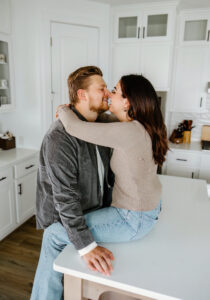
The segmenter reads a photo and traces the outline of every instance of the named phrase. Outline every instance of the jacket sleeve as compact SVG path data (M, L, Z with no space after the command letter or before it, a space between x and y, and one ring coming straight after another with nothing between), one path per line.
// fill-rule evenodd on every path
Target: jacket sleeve
M72 110L66 107L64 107L59 109L59 117L65 129L69 134L87 142L99 145L116 149L120 149L124 148L129 144L135 142L136 137L133 138L132 132L133 126L132 122L119 122L105 123L89 122L80 120Z
M82 196L78 188L78 173L77 150L73 142L71 143L69 139L65 139L65 135L57 132L52 135L47 137L45 144L45 159L46 167L50 181L52 185L54 206L59 214L62 225L64 226L67 232L69 239L74 245L77 250L82 249L92 243L94 240L86 224L81 205L81 198Z

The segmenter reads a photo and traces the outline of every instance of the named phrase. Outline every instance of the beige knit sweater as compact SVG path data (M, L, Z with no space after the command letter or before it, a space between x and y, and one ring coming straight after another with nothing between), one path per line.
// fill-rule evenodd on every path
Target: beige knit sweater
M61 108L59 111L59 117L65 128L69 134L90 143L113 148L114 149L110 164L112 170L115 175L115 180L112 198L112 206L137 211L145 211L154 209L160 203L161 189L161 184L156 173L157 173L157 165L154 163L151 139L144 127L137 121L104 123L88 122L80 120L73 111L69 109Z

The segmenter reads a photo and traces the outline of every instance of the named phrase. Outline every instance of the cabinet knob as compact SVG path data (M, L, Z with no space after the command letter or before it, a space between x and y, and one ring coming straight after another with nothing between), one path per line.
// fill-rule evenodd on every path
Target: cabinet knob
M143 38L145 38L145 27L143 27Z
M208 30L207 41L210 41L210 30Z
M2 177L0 180L1 181L5 180L7 177Z
M19 195L22 195L22 184L18 184L19 191L18 192Z
M176 160L181 161L187 161L187 159L181 159L177 158Z
M138 27L138 40L140 37L140 27Z
M200 107L202 107L203 98L201 96L200 103Z
M35 165L31 164L33 165L30 165L26 167L25 168L25 169L29 169L33 167Z

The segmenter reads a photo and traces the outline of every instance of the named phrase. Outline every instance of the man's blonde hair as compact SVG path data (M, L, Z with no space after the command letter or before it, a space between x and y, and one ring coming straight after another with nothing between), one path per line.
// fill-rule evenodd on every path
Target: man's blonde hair
M80 89L85 89L86 91L91 83L91 76L96 75L103 76L103 74L99 67L93 66L86 66L78 69L69 75L67 83L68 83L69 95L69 99L71 104L73 105L77 103L78 101L77 91Z

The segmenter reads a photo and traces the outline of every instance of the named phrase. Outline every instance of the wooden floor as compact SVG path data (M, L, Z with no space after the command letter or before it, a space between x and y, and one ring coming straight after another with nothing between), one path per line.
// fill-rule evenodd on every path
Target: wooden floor
M41 245L42 235L42 230L35 230L35 217L33 217L25 223L16 230L2 241L0 243L0 300L29 300L36 268L38 262Z

